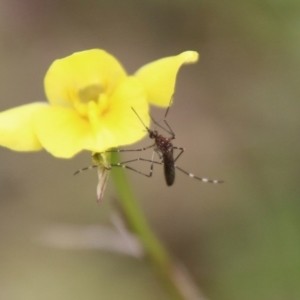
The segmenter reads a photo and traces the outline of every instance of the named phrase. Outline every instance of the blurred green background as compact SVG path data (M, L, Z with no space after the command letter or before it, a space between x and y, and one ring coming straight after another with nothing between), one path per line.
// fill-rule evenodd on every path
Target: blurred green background
M300 164L299 160L300 100L300 2L295 0L227 1L132 1L102 1L80 0L73 1L1 0L0 8L0 110L44 99L43 78L52 61L77 51L94 48L103 48L118 58L130 74L146 63L187 50L196 50L202 55L198 64L183 67L178 77L175 99L168 120L176 134L175 145L185 147L186 151L177 165L200 176L226 180L224 185L204 184L179 173L173 187L166 187L160 166L155 166L154 177L150 179L128 172L128 176L149 221L157 234L172 253L183 262L208 299L215 300L300 300ZM0 300L76 299L168 299L168 296L144 261L97 249L63 248L41 242L46 231L60 224L82 226L109 225L116 193L112 181L108 186L103 203L97 207L95 191L97 180L96 170L73 177L74 171L91 164L90 153L83 153L71 160L55 159L45 152L33 153L17 153L0 148ZM156 109L152 112L157 120L161 119L165 111ZM150 142L146 139L132 147L148 146ZM151 157L151 152L142 154L147 158Z

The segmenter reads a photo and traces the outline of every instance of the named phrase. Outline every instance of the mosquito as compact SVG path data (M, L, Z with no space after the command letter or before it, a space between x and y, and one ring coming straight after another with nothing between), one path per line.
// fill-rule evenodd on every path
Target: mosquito
M139 115L133 107L130 107L139 119L147 131L150 139L154 139L154 143L151 145L143 148L137 149L123 149L109 150L102 153L118 152L144 151L153 147L152 160L142 158L138 158L110 165L110 167L120 167L128 169L134 171L147 177L152 177L154 164L164 165L164 174L167 186L173 186L175 179L175 169L177 169L190 177L201 181L205 183L212 183L216 184L223 183L223 180L210 179L196 176L192 173L186 171L176 165L176 162L183 153L185 149L181 147L174 146L171 141L175 139L175 134L169 125L166 119L172 102L173 97L172 97L168 107L166 110L163 121L166 127L163 127L150 116L153 123L162 129L170 135L169 137L159 134L157 130L152 130L148 127L145 124ZM134 162L136 161L141 161L150 162L150 169L149 173L145 173L135 169L126 164ZM159 161L154 161L154 155L155 153L159 156ZM174 150L178 150L179 152L174 158Z

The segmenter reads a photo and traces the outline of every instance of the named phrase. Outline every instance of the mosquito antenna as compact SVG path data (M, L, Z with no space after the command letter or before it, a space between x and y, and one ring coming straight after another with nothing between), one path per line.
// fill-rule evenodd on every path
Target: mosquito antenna
M150 130L145 124L141 118L138 114L133 107L131 107L134 112L137 116L143 125L147 130L149 133ZM152 118L151 115L150 117Z
M169 111L171 105L173 101L174 95L174 93L171 98L165 114L164 117L164 122L168 128L169 129L167 129L162 126L149 114L150 118L151 118L152 122L165 131L175 137L175 135L174 133L167 122L166 123L166 118ZM147 130L149 132L150 130L145 124L142 120L140 116L138 114L133 107L131 107L134 112L140 120L144 126Z

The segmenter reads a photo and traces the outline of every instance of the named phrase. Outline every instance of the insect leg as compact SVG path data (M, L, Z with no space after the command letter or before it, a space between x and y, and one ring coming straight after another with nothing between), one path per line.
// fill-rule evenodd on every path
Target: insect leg
M120 149L110 150L102 152L100 153L105 153L120 152L133 152L144 151L150 148L152 148L156 145L154 144L143 148L137 149Z
M181 150L180 151L179 153L174 160L175 163L183 153L185 150L184 148L180 147L173 147L173 149Z
M170 131L171 135L172 135L171 139L175 139L175 134L168 123L167 123L166 119L172 103L173 102L174 94L173 94L170 100L170 102L165 114L164 119L165 120L163 120L166 125Z
M163 120L168 129L167 129L162 126L155 120L154 120L152 116L150 114L150 117L153 123L156 124L156 125L170 134L171 134L170 140L171 139L175 139L175 134L168 123L167 123L166 119L171 105L172 104L174 95L173 94L170 100L169 104L166 110L166 112L164 116L164 119Z
M156 164L162 164L161 160L160 162L158 162L153 160L155 152L153 150L152 158L151 160L142 158L133 159L128 161L118 163L114 164L111 164L112 167L119 167L128 169L145 176L148 177L152 177L153 171L153 165ZM134 162L136 161L140 161L151 162L150 169L148 174L140 171L131 167L125 164L129 163Z
M194 178L201 181L205 183L215 183L213 184L223 183L224 181L212 179L203 178L196 176L193 174L186 171L175 165L176 168L185 174L192 178Z

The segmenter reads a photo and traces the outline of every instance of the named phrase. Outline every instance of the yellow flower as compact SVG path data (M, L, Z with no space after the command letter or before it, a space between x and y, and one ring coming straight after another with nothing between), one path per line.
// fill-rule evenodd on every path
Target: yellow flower
M75 53L65 58L54 61L47 72L44 80L45 92L49 102L35 102L11 109L0 113L0 145L18 151L36 151L43 148L56 157L69 158L83 150L101 152L111 148L134 143L145 135L144 127L130 108L134 108L147 126L150 122L148 111L150 103L160 106L167 106L174 91L177 72L182 64L197 62L198 54L192 51L187 51L175 56L164 58L151 63L138 70L134 76L128 76L120 63L114 57L103 50L93 49Z

